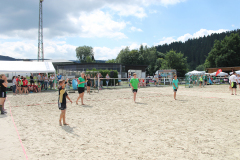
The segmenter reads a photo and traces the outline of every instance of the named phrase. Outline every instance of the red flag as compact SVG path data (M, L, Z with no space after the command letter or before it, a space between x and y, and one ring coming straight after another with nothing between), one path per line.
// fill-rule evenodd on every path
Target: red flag
M220 69L216 72L216 76L223 71Z

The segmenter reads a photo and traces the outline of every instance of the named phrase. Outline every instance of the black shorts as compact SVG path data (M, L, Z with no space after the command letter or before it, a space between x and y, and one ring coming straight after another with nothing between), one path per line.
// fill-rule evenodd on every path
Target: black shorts
M177 89L173 89L175 93L176 91L177 93Z
M84 93L85 89L84 87L78 87L78 92L79 94Z
M6 98L6 92L0 92L0 98Z
M23 86L21 87L25 87L25 88L29 86Z
M237 88L237 86L236 82L233 82L233 84L232 88Z
M59 103L58 102L58 106L59 110L65 110L67 108L66 105L67 104Z
M207 82L207 80L203 80L206 82Z
M89 86L90 88L91 84L90 82L89 82L87 82L87 86Z
M132 91L133 93L136 92L137 94L138 89L133 89Z
M202 84L202 81L200 81L200 84Z

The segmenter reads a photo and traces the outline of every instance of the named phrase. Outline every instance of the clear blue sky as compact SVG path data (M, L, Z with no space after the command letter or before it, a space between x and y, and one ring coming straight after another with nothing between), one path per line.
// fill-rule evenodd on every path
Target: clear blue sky
M95 59L102 59L106 60L115 58L121 49L129 45L131 49L137 48L142 44L150 46L178 41L185 41L189 38L197 37L206 35L240 28L239 13L240 0L143 0L94 0L90 1L82 0L44 0L43 5L44 46L45 58L54 59L65 59L76 60L75 47L86 45L94 47ZM0 0L0 55L5 55L17 58L37 58L38 18L38 9L39 5L38 1L34 1L24 0L20 1L16 0L6 1Z

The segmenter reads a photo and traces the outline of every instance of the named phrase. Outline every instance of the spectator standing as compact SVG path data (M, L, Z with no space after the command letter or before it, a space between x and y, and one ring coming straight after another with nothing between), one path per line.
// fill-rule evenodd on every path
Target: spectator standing
M16 89L17 85L16 76L13 76L12 80L13 86L13 95L16 95Z
M48 88L48 83L49 79L47 74L45 74L44 81L44 85L46 91Z
M213 78L213 82L215 85L216 81L216 76L214 74Z
M108 88L109 78L110 80L110 78L108 74L106 76L106 84Z
M157 86L158 81L158 77L155 73L154 77L153 82L154 80L154 85Z
M28 82L26 78L24 76L23 80L22 84L23 82L23 90L26 95L28 92Z
M58 73L57 79L59 83L59 79L60 81L62 79L62 75Z
M21 88L21 84L20 75L18 75L18 77L16 79L17 84L16 89L17 89L16 92L16 94L18 89L19 93L20 95L22 93Z
M91 94L90 93L90 89L91 85L90 79L90 75L88 73L87 78L87 93Z
M98 85L98 72L95 77L95 86L97 89Z
M99 73L100 85L101 88L103 88L103 77L101 73Z
M31 72L30 80L30 84L33 85L34 83L34 77L32 73Z
M201 89L202 85L204 85L203 82L203 77L202 76L203 75L199 76L199 86Z
M41 83L41 74L39 73L38 77L37 75L38 83Z
M4 104L6 97L6 88L8 83L7 81L7 77L3 74L1 74L0 77L0 106L1 114L4 114L8 112L5 112L4 108Z
M160 72L158 76L159 82L159 86L161 83L161 77L162 79Z
M92 74L90 74L90 77L91 87L93 87L94 81L94 79L92 78L94 78Z
M50 86L50 89L52 89L54 84L54 80L55 78L53 74L51 74L49 82Z

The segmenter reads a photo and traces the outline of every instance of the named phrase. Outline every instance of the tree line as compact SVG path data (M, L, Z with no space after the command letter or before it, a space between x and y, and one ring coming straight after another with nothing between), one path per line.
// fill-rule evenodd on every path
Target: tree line
M215 40L222 41L226 36L230 36L232 33L237 34L235 33L240 34L240 29L235 30L219 33L214 33L210 35L202 37L190 39L184 42L178 41L180 42L173 42L170 44L165 44L156 46L157 51L160 52L165 53L169 51L169 50L173 50L177 52L180 52L184 54L184 57L187 57L187 61L189 70L197 69L195 68L200 65L205 63L206 58L208 57L208 53L212 50L213 46L214 46Z
M124 64L143 65L147 65L147 75L153 75L158 69L176 69L179 76L184 76L187 71L195 69L203 71L206 68L222 67L239 66L240 54L240 29L237 30L224 32L222 33L215 33L207 36L196 38L190 39L185 42L174 42L170 44L167 44L150 47L140 45L139 49L135 49L131 50L127 47L121 50L116 58L111 60L106 61L106 63L119 63ZM94 55L92 47L87 46L84 46L76 48L76 55L79 60L83 63L88 63L95 62Z

